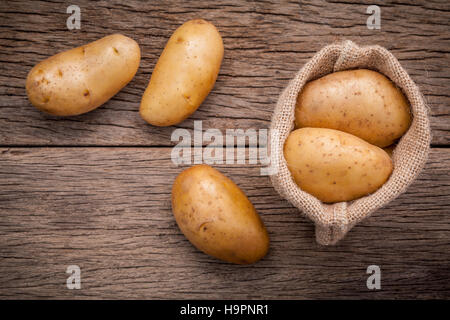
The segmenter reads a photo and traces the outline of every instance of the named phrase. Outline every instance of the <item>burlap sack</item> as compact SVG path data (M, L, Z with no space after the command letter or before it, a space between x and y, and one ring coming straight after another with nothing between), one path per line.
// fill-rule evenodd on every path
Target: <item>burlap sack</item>
M316 239L319 244L328 245L336 244L352 227L363 219L401 194L410 185L420 172L427 159L431 137L426 105L418 88L394 56L381 46L372 46L360 47L350 41L328 45L321 50L301 69L280 96L271 121L270 157L272 166L274 170L271 176L272 184L278 193L314 221L316 228ZM283 146L287 137L294 127L294 112L297 96L307 82L333 72L359 68L365 68L377 71L387 76L402 90L410 102L413 118L411 126L405 135L400 140L393 154L394 169L388 181L374 193L354 201L331 204L325 204L313 196L301 190L292 179L283 154Z

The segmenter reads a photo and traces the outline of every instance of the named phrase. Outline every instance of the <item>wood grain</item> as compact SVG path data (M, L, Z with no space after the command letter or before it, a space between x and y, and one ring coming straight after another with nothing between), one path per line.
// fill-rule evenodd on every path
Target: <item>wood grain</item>
M55 0L33 1L0 1L0 233L0 298L112 298L159 298L276 299L326 298L450 298L450 106L450 48L450 5L448 1L426 0L416 1L398 0L369 2L381 6L381 30L367 30L366 1L342 0L331 1L313 0L137 1L76 1L82 12L82 30L67 31L66 8L75 2ZM391 50L421 89L429 105L433 134L432 151L425 170L407 192L354 228L338 246L325 247L315 244L313 224L276 193L257 165L217 166L244 190L263 218L271 237L271 250L266 258L252 266L237 266L218 261L196 250L181 234L171 213L170 194L172 181L182 169L171 162L171 134L175 128L192 129L194 120L203 120L203 129L267 128L279 94L299 69L324 45L348 38L360 44L379 44ZM54 54L116 32L122 33L138 41L142 51L141 65L135 78L121 92L99 109L78 117L58 118L42 114L28 103L24 85L28 71L38 62ZM158 128L147 125L138 115L140 99L163 47L174 30L185 21L200 17L213 22L221 32L225 47L225 56L215 88L193 116L177 127ZM366 286L366 267L373 264L380 265L382 273L382 291L369 291ZM72 264L81 266L82 290L67 290L65 269Z
M267 257L252 266L238 266L221 262L198 251L181 234L171 213L170 196L172 181L183 168L175 166L170 159L170 149L162 148L6 148L0 149L0 298L208 298L229 299L252 298L272 299L327 298L450 298L450 217L448 210L450 203L450 187L448 176L450 149L433 149L425 170L407 192L354 228L339 245L332 247L319 246L315 243L313 225L286 201L277 196L267 176L261 176L258 166L243 165L219 166L220 170L235 181L251 199L267 227L271 238L271 250ZM382 269L382 290L374 292L366 288L366 268L374 263ZM74 264L81 266L82 290L68 290L65 286L67 266Z
M220 1L92 1L82 0L77 2L82 11L82 30L68 31L66 27L66 8L72 1L0 1L0 63L2 67L0 78L0 144L7 146L76 146L171 146L170 137L174 127L158 128L147 125L139 116L138 109L141 97L156 62L167 40L178 25L192 18L202 17L214 23L222 34L225 47L225 56L215 88L197 112L178 127L191 129L194 120L203 120L204 129L213 128L267 128L279 94L299 69L322 47L337 40L350 39L360 44L379 44L391 50L422 90L430 106L434 145L448 145L450 141L450 98L449 91L450 6L448 1L370 1L381 6L381 30L368 30L366 26L366 9L368 5L362 1L322 1L318 0L248 1L232 0ZM142 59L139 71L129 85L101 108L84 115L62 119L46 115L33 108L27 100L24 85L28 71L38 62L54 54L116 32L120 32L137 40L142 48Z

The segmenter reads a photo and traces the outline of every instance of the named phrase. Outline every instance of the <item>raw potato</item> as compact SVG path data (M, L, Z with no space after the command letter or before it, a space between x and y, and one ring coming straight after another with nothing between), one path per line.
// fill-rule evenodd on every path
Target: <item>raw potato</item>
M297 98L295 117L296 128L307 127L319 127L340 130L357 136L376 146L383 147L390 145L407 131L411 122L410 110L408 102L402 93L388 78L377 72L364 69L336 72L307 83Z
M238 264L248 264L256 262L267 254L269 247L269 239L268 234L259 216L250 201L235 183L215 169L207 165L197 165L186 170L179 174L174 183L172 191L172 205L173 213L180 228L183 233L195 247L208 254L222 260Z
M212 89L218 75L224 51L222 39L214 25L202 19L187 21L173 33L161 55L152 74L150 81L141 101L140 112L143 119L154 126L168 126L180 123L196 111Z
M140 61L140 50L138 44L133 40L120 34L113 34L83 46L72 49L55 55L39 63L29 72L26 83L27 94L30 101L36 108L53 115L64 116L77 115L88 112L102 105L122 89L125 85L129 83L137 71Z
M387 153L380 148L370 144L356 136L337 130L321 128L301 128L290 133L284 145L284 155L289 169L294 180L302 190L311 194L320 200L328 203L354 200L375 191L385 183L391 174L393 167L391 159Z

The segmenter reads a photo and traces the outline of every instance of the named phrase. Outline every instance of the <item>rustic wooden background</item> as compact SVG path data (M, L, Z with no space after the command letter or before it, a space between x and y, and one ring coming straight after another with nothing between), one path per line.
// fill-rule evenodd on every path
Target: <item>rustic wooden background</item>
M309 1L305 0L223 1L17 1L0 1L0 255L0 298L264 298L450 298L450 96L449 92L450 4L447 0L405 1ZM172 127L158 128L147 125L138 115L139 102L160 53L174 29L187 20L199 17L212 21L218 28L224 39L225 56L215 88L197 112L177 127L192 129L194 120L203 120L203 128L267 128L279 94L300 67L320 48L336 40L350 39L360 44L379 44L392 51L422 90L430 107L433 134L432 151L425 170L407 192L354 228L338 246L325 247L315 244L313 225L274 191L268 178L260 175L258 166L242 165L220 166L247 194L261 215L271 235L271 251L265 259L251 266L237 266L221 262L199 252L181 234L171 213L170 192L172 181L182 169L170 161ZM140 69L131 83L105 105L85 115L61 119L43 114L28 104L24 85L27 72L38 62L53 54L116 32L132 37L139 42L142 52ZM382 288L378 292L366 289L366 267L372 264L380 265L382 273ZM370 3L381 6L381 30L367 30L365 10ZM77 3L81 8L81 30L68 31L66 27L66 7ZM81 266L82 290L66 289L66 267L74 264Z

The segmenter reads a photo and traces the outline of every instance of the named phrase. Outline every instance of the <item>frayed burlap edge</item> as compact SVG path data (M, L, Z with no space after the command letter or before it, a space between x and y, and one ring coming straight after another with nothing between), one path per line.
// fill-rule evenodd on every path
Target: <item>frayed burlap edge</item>
M280 195L301 211L316 224L316 239L319 244L328 245L337 244L353 226L400 195L415 179L427 161L431 137L427 108L423 98L418 88L394 56L384 48L379 46L370 46L360 47L349 40L324 47L301 69L280 96L272 117L271 124L270 153L271 165L274 170L270 177L274 187ZM313 196L301 190L294 182L288 169L283 153L283 147L287 137L294 127L294 113L297 95L308 81L316 79L330 73L344 70L365 68L377 71L385 75L403 91L410 103L413 120L409 129L399 142L393 154L394 169L388 181L374 193L354 201L331 204L324 204Z

